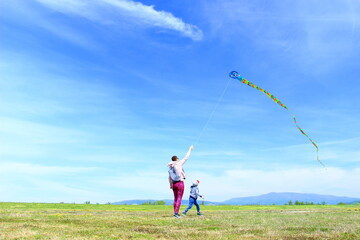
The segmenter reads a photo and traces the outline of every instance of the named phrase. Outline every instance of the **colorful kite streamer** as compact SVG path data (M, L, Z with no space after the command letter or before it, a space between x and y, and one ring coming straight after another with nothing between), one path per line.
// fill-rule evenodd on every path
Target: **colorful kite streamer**
M239 73L235 71L233 71L228 75L232 78L236 79L245 84L264 93L265 94L275 102L279 104L282 107L288 110L292 116L295 124L301 133L306 136L315 147L317 152L317 159L320 164L325 167L323 163L319 160L318 151L318 147L314 141L303 131L297 123L295 116L294 116L288 108L288 107L283 104L280 100L270 93L263 89L257 86L251 82L241 77Z

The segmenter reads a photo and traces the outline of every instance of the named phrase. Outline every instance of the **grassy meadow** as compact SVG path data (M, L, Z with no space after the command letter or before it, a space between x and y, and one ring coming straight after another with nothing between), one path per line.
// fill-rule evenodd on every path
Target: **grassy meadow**
M172 206L156 205L115 205L79 204L17 203L0 203L0 239L158 239L217 239L312 239L360 239L360 205L314 205L258 206L202 206L203 216L196 216L195 206L188 212L188 216L177 220L172 215ZM182 205L181 210L186 208Z

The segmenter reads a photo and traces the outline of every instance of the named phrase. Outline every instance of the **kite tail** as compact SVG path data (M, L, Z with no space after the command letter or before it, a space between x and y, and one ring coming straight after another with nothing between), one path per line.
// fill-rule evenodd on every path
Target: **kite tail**
M292 116L295 124L301 133L307 137L311 143L315 146L317 153L317 161L324 167L326 166L320 161L319 156L319 150L317 144L303 131L297 123L296 118L294 115L294 114L291 113Z
M280 100L270 93L242 77L238 72L234 71L233 71L228 75L232 78L236 79L245 84L253 88L262 92L266 95L276 103L280 105L282 107L289 111L293 118L295 124L301 133L306 136L315 147L317 152L317 161L324 167L326 166L320 161L318 151L319 151L318 147L314 141L303 131L297 123L295 116L293 115L287 106L283 104Z
M234 71L230 73L230 77L236 79L245 84L249 86L262 92L271 99L282 107L288 110L287 106L285 105L277 98L272 94L258 86L247 80L238 74L238 73Z

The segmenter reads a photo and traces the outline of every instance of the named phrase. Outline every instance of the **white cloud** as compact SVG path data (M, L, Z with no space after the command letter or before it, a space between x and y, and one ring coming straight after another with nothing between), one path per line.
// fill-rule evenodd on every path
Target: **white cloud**
M220 37L227 42L236 38L249 39L253 44L255 48L262 50L276 50L278 58L283 58L292 60L297 65L303 66L308 70L319 72L328 72L329 68L338 67L339 62L342 62L349 57L358 55L359 45L355 44L358 40L360 35L358 30L360 15L358 14L360 7L359 1L332 1L332 4L325 5L320 1L294 1L288 2L284 1L274 2L265 5L258 1L220 1L218 0L206 5L206 12L209 19L212 30L215 37ZM318 64L316 68L312 67L314 63Z
M203 194L208 196L208 200L226 200L230 198L265 194L271 192L289 192L312 193L334 195L354 197L360 197L360 191L356 184L360 181L360 168L348 170L339 168L329 168L325 169L320 167L318 168L302 168L278 170L269 171L246 169L236 169L225 171L223 175L219 176L212 176L203 172L191 173L201 179L203 179L202 190Z
M6 192L6 196L3 196L2 201L17 202L55 202L78 203L83 203L87 201L95 202L99 199L103 200L103 203L107 202L106 200L110 198L107 194L87 188L77 186L77 181L70 183L65 183L61 181L51 181L46 179L42 179L33 175L26 174L24 173L13 179L10 177L0 179L0 192Z
M119 188L121 190L121 194L116 201L119 201L129 199L146 199L167 198L171 198L172 193L169 189L168 177L167 172L165 167L165 170L161 172L151 172L141 171L135 172L129 175L128 173L124 173L119 176L111 176L105 177L101 179L97 179L96 183L101 184L99 185L110 187L119 192Z
M73 202L82 203L90 199L90 196L93 200L101 198L100 193L96 192L91 189L81 186L83 182L79 180L80 176L85 179L89 174L93 174L99 170L99 168L91 167L54 166L45 165L21 162L0 162L0 174L2 177L0 180L0 192L6 192L6 196L4 196L3 201L39 202Z
M72 26L67 26L63 24L55 19L49 19L47 15L41 15L34 7L33 2L25 0L11 1L7 1L3 0L2 3L2 12L4 17L11 21L16 22L21 25L29 25L27 24L35 25L46 30L55 35L63 39L79 46L87 49L98 50L99 46L95 41L84 34L84 32L80 31ZM27 35L18 36L18 38L22 38L23 44L34 44L33 39L34 33L29 33L29 37L23 37ZM12 33L19 33L17 30Z
M134 23L150 26L160 27L166 29L177 31L184 35L184 36L192 38L194 40L201 40L203 37L203 33L197 26L183 22L183 20L174 16L168 12L155 10L153 6L148 6L141 3L127 0L99 0L95 1L69 0L36 0L39 2L50 8L63 13L81 16L91 20L99 22L103 24L116 24L123 21L125 17L128 19L130 18Z
M75 167L53 166L47 166L36 164L27 163L11 162L0 162L0 172L2 175L9 174L13 175L20 174L20 175L25 174L28 176L33 175L31 176L44 175L57 175L75 173L80 173L94 171L97 169L93 167Z
M6 176L0 183L0 189L6 189L9 184L15 189L24 189L25 183L27 188L38 192L51 193L43 195L42 201L74 201L81 202L86 200L103 202L133 199L172 199L173 195L169 187L166 168L161 171L147 171L143 169L131 172L127 171L121 171L116 175L92 176L88 173L100 170L95 168L47 166L32 164L6 162L8 163L0 163L0 172L2 176ZM200 191L209 201L224 201L232 198L259 195L271 192L289 192L310 193L354 197L360 197L360 190L357 185L360 180L360 168L351 169L335 168L296 168L268 170L249 169L233 166L214 174L203 171L187 171L187 179L185 185L184 200L188 197L190 183L197 179L201 180ZM54 181L47 178L43 180L41 176L71 174L76 173L76 181ZM29 199L15 191L10 191L7 199L24 199L22 201L41 200L33 194ZM91 183L92 188L84 187L85 182L87 187ZM80 194L75 197L71 194ZM17 176L16 178L10 176Z
M186 189L184 195L185 200L188 194L190 183L196 179L201 180L200 191L210 201L222 201L237 197L251 196L265 194L271 192L288 192L311 193L343 196L356 197L360 197L360 191L357 184L360 180L360 168L352 169L349 170L340 168L301 168L281 169L269 171L253 169L242 169L235 167L223 171L221 175L200 171L187 171ZM135 199L133 198L144 199L172 199L172 192L169 192L169 188L166 170L162 172L150 172L140 171L131 175L127 175L107 177L100 180L99 184L120 190L122 194L118 196L118 200Z
M44 124L28 121L20 120L13 118L0 118L1 125L0 126L0 131L3 135L7 135L11 137L17 136L16 141L22 140L25 141L30 141L30 139L32 143L57 143L61 142L72 143L82 141L86 135L85 133L78 130L69 129L50 125ZM3 140L5 144L9 139L0 138L0 142Z

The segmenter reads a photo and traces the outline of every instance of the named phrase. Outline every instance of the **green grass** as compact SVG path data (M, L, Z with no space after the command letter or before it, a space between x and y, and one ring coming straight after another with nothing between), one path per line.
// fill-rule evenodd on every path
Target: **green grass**
M0 239L158 239L287 239L360 239L360 205L314 205L292 206L202 206L203 217L196 216L194 208L190 210L187 217L176 219L172 217L172 206L141 205L137 206L114 205L78 204L15 203L0 203Z

